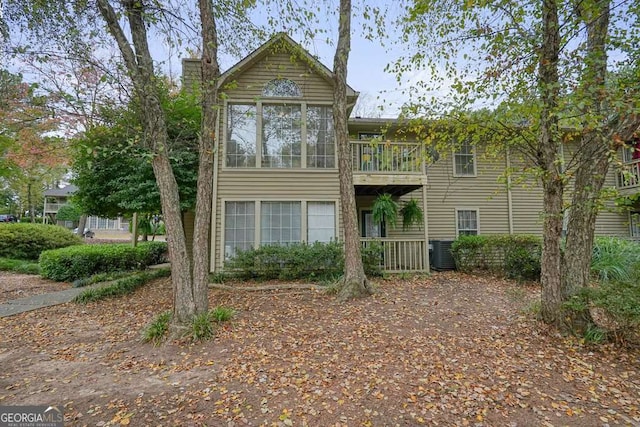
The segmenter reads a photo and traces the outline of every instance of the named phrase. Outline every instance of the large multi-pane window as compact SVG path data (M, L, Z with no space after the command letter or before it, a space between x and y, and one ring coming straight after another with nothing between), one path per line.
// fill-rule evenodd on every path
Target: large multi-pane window
M262 167L277 168L301 168L302 122L301 106L297 104L292 105L286 104L262 105Z
M336 239L336 219L335 202L313 201L306 202L296 201L226 201L225 205L224 228L224 259L232 258L240 250L247 250L255 246L256 241L264 245L297 243L304 241L311 243L316 242L329 242ZM301 220L306 217L306 221Z
M254 103L242 102L229 104L227 108L227 134L226 139L225 166L235 168L250 168L254 167L269 168L336 168L335 130L331 105L310 105L301 99L302 93L296 83L287 79L274 79L265 85L261 98Z
M454 162L454 176L476 176L475 154L473 145L469 142L465 140L454 152L453 160Z
M255 202L227 202L225 205L225 247L224 254L226 259L232 258L236 254L237 250L247 250L253 248L255 241Z
M479 231L478 222L478 214L477 210L458 209L456 212L456 221L457 235L477 235Z
M301 202L261 202L261 244L287 244L301 241Z
M335 168L335 131L333 121L333 114L331 106L308 106L306 118L307 128L307 167L314 168Z
M322 242L327 243L335 239L335 204L332 202L309 202L307 205L307 241L311 243L316 242Z
M231 104L228 109L228 128L226 162L227 166L236 167L255 167L256 163L256 142L257 124L256 105Z

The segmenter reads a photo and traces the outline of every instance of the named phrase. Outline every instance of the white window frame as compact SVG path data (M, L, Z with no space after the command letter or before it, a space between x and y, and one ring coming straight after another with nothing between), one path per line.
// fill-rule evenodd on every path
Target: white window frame
M476 216L476 235L480 235L480 213L478 208L474 207L460 207L455 209L455 217L454 217L456 233L456 237L459 237L461 229L460 228L458 213L465 211L471 211L475 212ZM464 229L461 231L468 231L470 230Z
M456 165L456 160L457 156L468 156L468 154L460 154L460 147L453 149L452 162L453 172L453 176L462 178L471 177L477 177L477 149L476 145L471 143L467 141L462 144L468 144L471 150L472 159L473 165L473 173L458 173Z
M339 211L339 199L315 198L308 199L294 198L281 198L275 197L273 198L258 199L252 198L235 198L221 199L221 206L222 214L220 220L220 238L218 258L220 265L224 265L225 259L225 253L226 237L225 233L226 225L226 202L254 202L254 248L260 247L261 243L261 224L262 202L299 202L301 205L301 243L306 243L308 238L308 203L334 203L334 231L335 241L340 240L339 227L340 222Z
M226 171L231 170L254 170L258 169L278 171L287 171L304 170L305 172L314 171L337 171L338 167L337 142L337 136L334 140L335 145L334 154L334 168L323 168L307 167L307 107L332 107L333 103L325 101L303 100L299 98L269 98L271 97L257 100L244 98L234 99L225 99L224 102L222 144L222 169ZM262 117L262 110L263 104L291 104L300 105L302 121L301 126L301 166L294 168L274 168L262 166L262 134L263 130ZM245 105L255 105L256 109L256 128L255 167L236 167L227 165L228 132L229 106L234 104Z
M629 211L629 235L632 239L636 240L640 240L640 211Z

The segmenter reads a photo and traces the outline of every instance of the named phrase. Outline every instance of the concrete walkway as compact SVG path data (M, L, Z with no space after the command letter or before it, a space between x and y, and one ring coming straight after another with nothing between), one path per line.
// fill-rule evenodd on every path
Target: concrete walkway
M71 302L74 298L85 290L105 285L105 283L99 283L90 286L68 289L61 291L36 295L8 301L4 303L0 304L0 318L6 317L37 309Z
M88 286L67 289L62 291L41 294L8 301L4 303L0 304L0 318L6 317L41 308L63 304L70 302L79 294L88 289L97 288L111 284L114 281L108 281L93 284ZM149 266L149 269L171 268L169 263L155 265Z

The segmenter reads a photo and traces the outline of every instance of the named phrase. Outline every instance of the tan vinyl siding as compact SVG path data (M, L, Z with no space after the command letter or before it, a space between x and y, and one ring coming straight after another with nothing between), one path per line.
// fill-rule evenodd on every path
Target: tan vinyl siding
M605 208L599 214L596 221L595 234L598 235L616 236L623 237L630 237L629 221L629 217L627 213L616 210L615 204L613 200L609 200L605 202ZM611 165L604 184L604 188L615 188L616 184L616 175L615 166Z
M290 79L298 85L302 92L303 99L318 101L332 101L333 97L332 87L326 79L317 74L304 62L287 53L269 54L243 73L230 76L222 89L230 99L253 99L262 97L262 92L266 83L273 79Z
M191 92L198 85L201 80L200 59L182 59L182 65L183 69L182 76L183 82L182 80L183 87L187 92Z
M476 156L476 163L477 177L454 177L453 168L453 163L451 155L443 156L433 164L428 167L428 176L427 195L428 211L425 218L428 222L430 239L456 239L456 209L478 209L479 230L480 234L500 234L509 233L506 185L498 180L503 172L506 162L505 158L485 158L480 146Z
M524 169L530 167L528 162L516 150L512 150L510 154L510 162L513 173L510 179L511 185L512 216L513 220L513 234L528 234L541 235L543 228L543 219L542 215L543 205L543 192L541 186L533 173L529 171L523 172Z
M194 222L195 220L195 212L191 211L186 211L188 212L183 212L182 216L183 224L187 245L187 251L191 256L193 249Z

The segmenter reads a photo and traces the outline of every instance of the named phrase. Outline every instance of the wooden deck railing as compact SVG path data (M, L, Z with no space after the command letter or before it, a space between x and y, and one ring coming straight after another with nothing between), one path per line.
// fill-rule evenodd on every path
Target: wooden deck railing
M382 246L380 254L380 266L384 272L418 272L427 270L425 263L425 250L427 250L424 240L416 239L382 238L361 238L361 245L366 248L371 245L377 244Z
M419 174L423 172L423 167L422 148L421 144L413 142L400 142L382 141L376 142L355 140L351 142L351 147L354 173L409 174Z
M620 189L632 188L640 186L640 159L636 159L631 162L623 164L617 175L617 184Z

